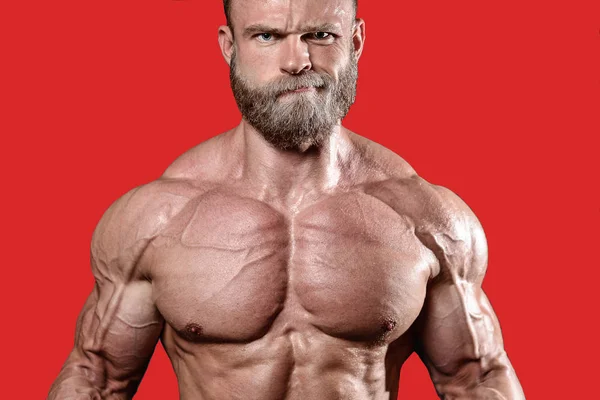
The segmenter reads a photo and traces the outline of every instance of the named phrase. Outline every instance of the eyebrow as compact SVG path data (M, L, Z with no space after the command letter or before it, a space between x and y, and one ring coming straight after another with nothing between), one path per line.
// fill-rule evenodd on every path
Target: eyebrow
M246 37L252 36L256 34L263 33L269 33L274 34L279 36L283 36L290 33L280 29L271 27L267 25L258 23L251 25L245 28L243 32L243 36ZM341 31L341 30L338 24L324 23L325 24L309 25L303 27L298 31L302 32L333 32L335 33Z

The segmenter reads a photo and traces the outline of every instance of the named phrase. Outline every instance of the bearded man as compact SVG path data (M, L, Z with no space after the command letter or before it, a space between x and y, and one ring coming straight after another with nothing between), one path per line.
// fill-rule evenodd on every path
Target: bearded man
M452 192L425 182L396 154L340 126L355 97L358 61L365 41L365 21L356 18L355 0L224 0L228 25L219 28L219 44L231 71L231 87L243 117L238 127L195 147L176 160L160 179L131 191L111 206L99 223L92 240L91 258L96 284L78 319L75 345L50 392L49 399L128 399L134 396L159 338L171 360L178 380L181 399L256 400L397 399L400 368L412 352L417 352L426 365L441 399L523 399L523 393L504 349L499 324L481 286L487 263L486 241L480 224L466 205Z

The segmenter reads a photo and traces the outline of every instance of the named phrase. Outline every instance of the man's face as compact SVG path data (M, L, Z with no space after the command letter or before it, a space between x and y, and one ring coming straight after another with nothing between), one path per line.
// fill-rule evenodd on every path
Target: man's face
M244 118L263 135L268 142L279 149L296 149L321 144L332 131L335 125L345 116L355 97L357 73L357 57L353 40L354 10L352 0L232 0L231 18L234 29L234 45L231 58L231 82L233 93Z

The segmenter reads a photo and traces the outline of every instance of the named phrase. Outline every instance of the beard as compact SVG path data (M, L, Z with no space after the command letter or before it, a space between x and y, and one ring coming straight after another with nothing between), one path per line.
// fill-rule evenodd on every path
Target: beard
M358 76L358 69L356 56L352 50L347 65L340 71L338 81L329 75L310 70L279 78L260 87L253 87L237 68L235 54L232 55L230 67L230 81L235 100L244 119L263 135L265 140L277 149L286 150L306 149L312 146L321 146L332 133L334 128L347 114L356 97L356 84ZM306 92L289 94L287 92L307 87L315 89Z

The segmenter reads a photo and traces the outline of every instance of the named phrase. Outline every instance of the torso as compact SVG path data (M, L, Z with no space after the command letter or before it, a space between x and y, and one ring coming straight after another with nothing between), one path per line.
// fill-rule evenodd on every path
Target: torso
M412 351L410 328L422 308L427 286L436 264L435 255L416 237L414 217L400 211L386 200L387 182L374 182L308 194L292 205L269 200L244 183L197 185L198 189L150 245L144 256L145 274L152 283L154 301L166 323L161 339L178 375L181 399L223 400L236 399L357 399L395 399L400 366Z

